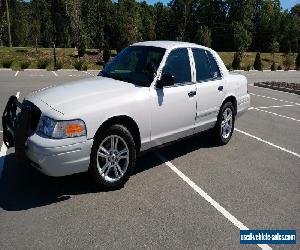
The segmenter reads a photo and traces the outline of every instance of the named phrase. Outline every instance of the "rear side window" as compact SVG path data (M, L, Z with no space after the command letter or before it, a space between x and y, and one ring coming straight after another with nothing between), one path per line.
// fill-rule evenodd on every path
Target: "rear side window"
M221 76L219 68L215 59L211 53L207 51L208 52L206 52L210 62L211 68L212 77L213 79L220 78L221 78Z
M191 72L188 51L186 48L179 48L181 49L176 49L171 51L166 61L164 68L162 72L164 74L170 74L174 76L175 78L175 83L182 83L191 82Z
M201 49L192 49L193 54L195 62L196 74L196 78L197 82L206 81L211 79L212 77L211 71L210 64L208 57L205 51Z

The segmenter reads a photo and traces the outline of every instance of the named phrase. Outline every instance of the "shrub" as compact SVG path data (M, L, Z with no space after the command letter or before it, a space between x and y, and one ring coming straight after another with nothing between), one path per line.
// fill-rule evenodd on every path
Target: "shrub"
M56 64L56 69L62 69L63 67L63 62L61 61L57 61Z
M84 62L85 61L79 60L77 61L75 61L73 65L75 69L79 70L83 70L82 69Z
M234 58L232 63L232 67L235 71L236 70L241 68L241 56L237 51L234 55Z
M232 70L232 66L228 64L229 65L226 65L227 70L230 70L228 71Z
M29 67L30 63L31 62L25 61L24 61L20 63L20 68L23 69L27 69Z
M276 70L276 66L274 61L271 66L271 71L275 71Z
M280 64L277 68L277 70L282 70L282 68Z
M259 51L256 55L253 67L254 67L255 70L260 70L261 72L262 68L262 63L260 54Z
M88 66L85 62L82 67L82 70L87 71L88 67Z
M286 53L288 54L285 54L283 62L284 67L285 65L285 70L289 70L291 67L293 63L293 55L292 57L291 53Z
M111 55L111 51L107 48L105 48L103 52L103 60L105 64L110 60Z
M298 70L300 70L300 52L298 52L298 55L297 55L295 63L297 71Z
M85 53L86 48L84 42L81 42L78 47L78 55L79 57L83 57Z
M252 70L251 69L251 65L249 63L246 69L248 71Z
M46 69L50 63L51 62L47 59L40 59L37 63L38 70L39 69Z
M10 68L12 65L13 61L11 60L5 60L5 62L4 60L2 64L4 68Z

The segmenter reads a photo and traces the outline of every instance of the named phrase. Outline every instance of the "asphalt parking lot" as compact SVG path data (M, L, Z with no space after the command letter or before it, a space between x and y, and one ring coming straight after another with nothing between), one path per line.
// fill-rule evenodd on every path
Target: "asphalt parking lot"
M236 130L232 139L228 145L216 148L211 142L210 135L206 133L148 153L140 156L135 173L122 189L111 192L104 192L94 187L87 174L79 174L71 176L56 178L47 177L31 168L15 164L12 150L1 149L0 170L0 249L47 248L89 249L93 248L128 249L138 248L199 249L257 249L268 246L239 245L239 228L260 229L296 229L299 238L300 216L300 97L296 95L252 86L254 81L277 80L300 81L300 72L250 72L245 74L250 84L248 88L251 95L252 108L236 121ZM93 76L98 72L57 71L59 72L35 71L22 72L8 71L0 71L0 109L1 115L9 96L18 94L21 99L34 90L50 85ZM299 239L297 246L270 245L275 249L299 249ZM2 133L0 133L0 147L2 144Z

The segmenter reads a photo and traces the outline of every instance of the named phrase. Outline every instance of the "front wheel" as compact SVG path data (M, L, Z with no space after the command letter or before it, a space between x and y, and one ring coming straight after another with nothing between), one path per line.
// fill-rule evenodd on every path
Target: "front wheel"
M235 114L233 104L230 102L226 102L221 108L218 117L217 122L214 129L214 136L217 143L217 144L222 145L226 145L230 140L231 139L234 128L235 118Z
M135 165L136 157L136 153L135 144L133 139L130 133L124 126L118 125L113 125L105 131L101 132L96 137L92 148L89 171L93 178L100 187L108 189L115 189L121 187L129 178Z

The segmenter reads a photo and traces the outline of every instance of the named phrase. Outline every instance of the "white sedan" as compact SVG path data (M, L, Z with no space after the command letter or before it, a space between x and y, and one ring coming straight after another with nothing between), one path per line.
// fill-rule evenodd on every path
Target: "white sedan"
M216 52L209 48L190 43L167 41L152 41L133 44L123 50L111 61L107 64L97 77L81 80L63 85L49 87L32 93L21 103L13 95L9 100L3 116L4 141L8 147L15 147L16 157L21 160L26 159L41 172L51 176L61 176L88 171L100 186L111 189L119 187L127 181L134 168L139 152L182 138L193 135L205 130L212 129L214 142L224 145L228 143L232 135L236 116L247 110L250 105L250 98L247 92L247 80L243 75L230 74Z

